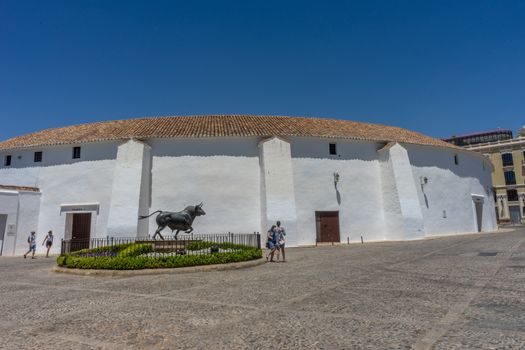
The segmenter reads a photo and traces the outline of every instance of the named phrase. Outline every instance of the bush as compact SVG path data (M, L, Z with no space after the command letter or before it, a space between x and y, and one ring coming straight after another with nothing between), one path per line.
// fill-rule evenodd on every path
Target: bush
M150 253L153 249L152 244L145 243L141 244L134 243L132 244L124 244L117 247L105 247L85 250L59 256L57 259L57 265L70 268L127 270L151 268L173 268L202 265L221 264L252 260L257 259L262 257L262 250L256 248L240 245L232 245L229 243L218 244L222 249L238 249L238 251L232 252L217 253L208 255L177 255L156 257L142 256L139 255ZM193 250L205 249L217 243L209 242L194 242ZM86 256L83 254L110 252L117 252L117 256Z
M140 256L138 255L146 254L153 251L153 244L143 243L141 244L133 244L122 250L118 253L118 256L121 257Z
M70 253L70 255L79 255L93 253L101 253L105 252L118 253L123 250L129 247L135 245L139 245L136 243L126 243L122 244L118 244L105 246L96 248L84 249L80 250Z
M195 250L199 250L203 249L210 248L214 243L206 241L197 241L189 243L185 246L186 250L194 251Z
M189 250L199 250L203 249L210 248L215 245L222 249L244 250L251 247L239 244L235 244L228 242L219 243L207 241L199 241L197 242L193 242L189 244L186 245L186 249Z

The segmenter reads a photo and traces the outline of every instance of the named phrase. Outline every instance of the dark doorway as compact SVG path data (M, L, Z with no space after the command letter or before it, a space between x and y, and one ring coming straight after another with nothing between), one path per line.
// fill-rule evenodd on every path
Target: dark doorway
M90 239L91 223L91 213L77 213L73 215L72 230L72 246L71 248L75 250L89 248Z
M476 219L477 227L477 231L480 232L482 231L482 220L483 206L483 202L475 202Z
M340 242L339 221L338 211L331 212L325 211L327 212L322 212L315 212L316 216L317 242Z

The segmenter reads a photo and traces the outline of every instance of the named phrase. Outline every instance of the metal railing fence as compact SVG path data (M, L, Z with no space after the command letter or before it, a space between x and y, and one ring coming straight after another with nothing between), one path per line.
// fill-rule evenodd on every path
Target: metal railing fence
M159 239L155 240L149 237L111 237L101 238L61 240L61 254L68 254L73 253L87 257L144 256L149 256L156 257L178 255L202 255L225 252L237 252L242 251L248 248L261 248L261 237L259 232L255 232L251 234L241 233L230 233L211 234L203 234L181 235L176 239L169 237L162 240Z

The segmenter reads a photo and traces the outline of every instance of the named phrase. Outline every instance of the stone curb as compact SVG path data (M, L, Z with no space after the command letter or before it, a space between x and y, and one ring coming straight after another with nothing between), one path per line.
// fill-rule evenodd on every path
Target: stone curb
M487 235L492 234L507 233L516 231L516 227L506 227L504 228L498 228L497 230L478 232L465 232L457 234L445 234L425 237L421 238L406 240L387 240L367 241L365 240L363 244L368 245L374 244L375 245L387 244L396 243L402 243L415 242L429 240L440 239L452 237L456 237L478 235ZM353 246L360 246L362 243L358 241L353 241L349 243L345 242L318 242L317 245L303 245L296 247L289 247L286 249L301 248L308 248L327 247L331 246L336 247Z
M232 270L253 267L261 265L267 262L262 258L254 260L225 264L204 265L187 267L173 268L144 269L138 270L116 270L94 269L79 269L54 266L51 271L57 273L61 273L85 276L102 276L125 277L148 275L171 274L176 274L202 272Z

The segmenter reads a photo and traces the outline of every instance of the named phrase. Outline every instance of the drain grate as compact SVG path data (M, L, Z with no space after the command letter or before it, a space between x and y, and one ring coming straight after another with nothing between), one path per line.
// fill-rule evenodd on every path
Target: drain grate
M480 256L495 256L499 253L495 252L481 252L477 255Z

